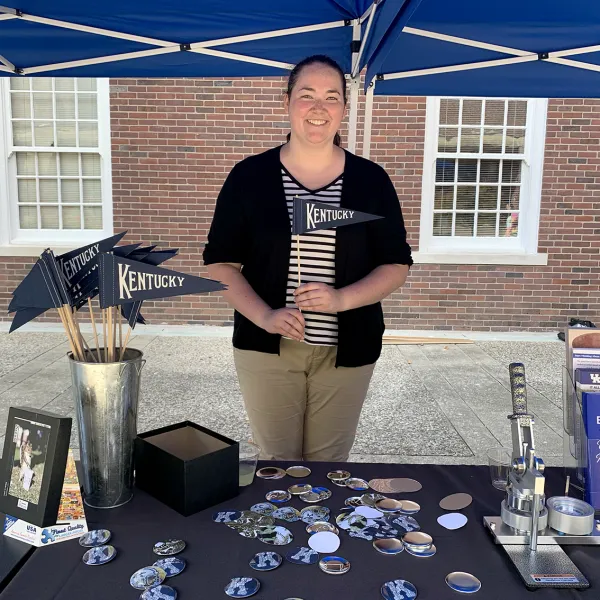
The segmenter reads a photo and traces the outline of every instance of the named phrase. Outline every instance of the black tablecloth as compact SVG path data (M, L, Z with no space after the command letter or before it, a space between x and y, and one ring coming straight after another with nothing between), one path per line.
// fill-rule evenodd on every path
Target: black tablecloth
M433 536L438 553L430 558L416 558L404 552L395 556L386 556L377 552L368 541L352 538L340 530L342 543L336 554L349 560L352 566L348 573L340 576L326 575L316 565L302 566L285 562L273 572L256 572L247 564L256 552L275 550L283 556L292 546L307 545L308 535L302 522L285 524L295 536L291 546L268 546L257 540L242 537L225 525L214 523L210 517L216 509L244 510L264 499L267 492L274 489L286 489L298 480L288 477L274 481L257 480L236 498L219 506L185 518L141 491L124 507L106 511L86 509L90 528L108 528L113 534L112 543L118 551L118 557L105 566L88 566L82 563L83 550L75 539L37 550L0 596L1 600L32 598L36 600L134 600L141 594L128 584L132 572L154 563L153 544L161 539L180 538L187 542L187 549L180 555L189 564L183 573L166 581L178 591L180 600L227 600L223 589L233 576L256 577L262 584L256 600L281 600L292 597L307 600L343 599L364 600L381 598L380 589L384 582L398 578L410 580L418 588L418 599L445 600L462 596L445 585L445 576L452 571L467 571L481 579L482 589L475 597L493 600L532 598L501 546L496 545L482 523L484 516L498 515L503 494L491 486L487 467L480 466L458 466L309 463L313 473L306 481L332 489L333 496L323 504L331 509L333 519L348 497L359 493L332 485L326 478L326 473L333 468L346 468L355 476L365 478L412 477L424 485L420 492L393 496L409 498L420 503L421 511L416 517L424 531ZM600 598L600 548L592 546L565 547L567 553L590 581L591 588L584 591L546 589L535 592L535 598L541 600ZM469 492L475 500L463 513L470 519L461 530L449 531L437 524L437 517L443 513L438 504L443 497L454 492ZM560 495L564 487L563 469L547 469L547 495ZM300 509L308 505L294 497L289 504Z

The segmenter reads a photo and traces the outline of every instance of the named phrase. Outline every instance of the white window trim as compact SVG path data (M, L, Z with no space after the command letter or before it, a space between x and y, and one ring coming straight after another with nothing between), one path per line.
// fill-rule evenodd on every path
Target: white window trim
M111 144L110 121L110 80L106 78L97 78L98 110L98 148L56 148L55 152L91 152L100 154L101 164L102 212L104 229L100 230L47 231L41 230L15 235L15 225L18 225L18 214L13 201L15 197L16 175L12 161L11 123L9 109L10 82L8 78L0 78L0 256L21 256L25 257L38 256L48 247L65 252L114 234L113 215Z
M414 262L425 264L493 264L516 265L546 265L548 259L547 255L538 253L538 241L546 130L546 122L548 103L547 99L528 99L528 106L524 166L522 178L522 197L528 200L522 203L519 221L519 235L515 239L439 237L432 235L434 194L437 151L437 134L439 123L440 97L427 97L426 121L419 245L419 251L414 253ZM488 158L498 158L501 156L491 154ZM507 154L501 158L511 158Z

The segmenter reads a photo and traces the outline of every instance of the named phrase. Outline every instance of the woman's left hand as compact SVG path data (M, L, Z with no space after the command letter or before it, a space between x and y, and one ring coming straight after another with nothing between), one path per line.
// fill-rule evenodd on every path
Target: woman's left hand
M300 285L294 292L295 300L298 307L302 310L308 310L316 312L335 313L343 311L343 300L341 291L334 288L324 283L308 283Z

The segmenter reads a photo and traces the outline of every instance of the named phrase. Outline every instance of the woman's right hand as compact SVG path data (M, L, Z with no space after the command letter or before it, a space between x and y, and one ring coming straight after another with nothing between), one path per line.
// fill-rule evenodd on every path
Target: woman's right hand
M283 309L270 310L263 319L262 328L270 333L279 334L300 341L304 340L304 330L305 322L302 314L300 310L289 308L281 308Z

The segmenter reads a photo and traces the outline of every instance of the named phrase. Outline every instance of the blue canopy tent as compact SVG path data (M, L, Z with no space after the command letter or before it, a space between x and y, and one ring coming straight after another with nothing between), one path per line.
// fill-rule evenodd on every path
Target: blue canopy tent
M600 2L589 0L463 0L456 2L445 0L423 0L414 9L408 21L396 22L384 30L375 32L370 42L374 48L368 59L366 81L367 105L365 121L365 155L369 154L373 95L454 96L571 98L600 97Z
M350 150L355 147L360 72L376 48L368 40L383 38L390 27L406 21L420 0L313 0L274 3L270 0L253 0L250 6L245 0L232 0L226 3L221 0L108 0L94 3L77 0L10 0L9 6L0 6L0 76L98 77L255 77L285 74L306 55L321 53L331 56L341 65L350 80Z

